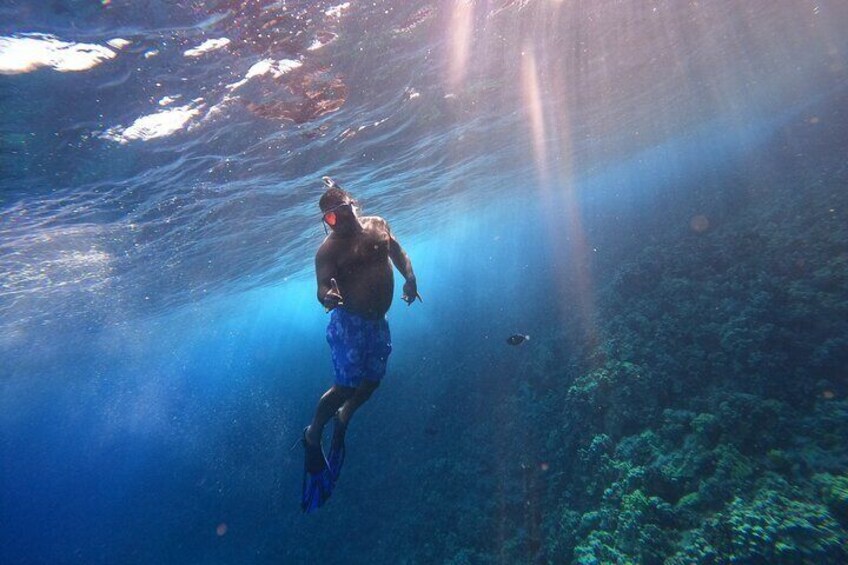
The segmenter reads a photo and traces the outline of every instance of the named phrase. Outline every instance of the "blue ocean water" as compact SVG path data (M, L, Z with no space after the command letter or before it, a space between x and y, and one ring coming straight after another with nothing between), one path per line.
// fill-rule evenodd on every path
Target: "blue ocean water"
M0 5L0 388L0 560L5 563L298 563L729 562L762 563L839 562L845 557L848 455L841 443L848 420L846 181L848 177L848 4L837 0L728 2L512 0L430 2L4 0ZM394 348L385 383L352 423L344 477L325 508L305 517L299 507L303 452L290 450L333 377L324 333L327 317L315 298L313 256L324 237L317 202L328 174L359 198L365 213L384 216L412 259L424 303L401 303L400 278L390 318ZM698 447L712 462L680 463L672 454L706 435L709 418L773 430L785 443L712 439ZM761 535L736 526L718 535L714 515L736 519L766 498L779 516L814 515L799 526L772 520ZM697 490L727 460L735 491ZM651 472L675 465L687 472L652 482ZM532 336L518 348L504 342L513 332ZM632 445L654 445L650 458Z

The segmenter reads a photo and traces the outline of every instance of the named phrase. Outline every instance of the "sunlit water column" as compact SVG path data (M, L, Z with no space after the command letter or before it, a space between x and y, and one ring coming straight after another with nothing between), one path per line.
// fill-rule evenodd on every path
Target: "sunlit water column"
M578 199L575 168L573 163L575 130L569 113L574 96L569 91L571 85L564 71L564 58L556 49L560 30L546 26L545 21L557 21L557 12L565 7L561 2L548 2L540 6L533 15L531 32L521 38L522 49L514 55L520 58L520 88L527 128L531 136L533 158L547 234L553 269L556 274L556 291L562 319L573 318L575 305L583 335L590 340L595 339L593 289L589 257L590 250L584 230ZM580 10L579 5L569 7L575 10Z

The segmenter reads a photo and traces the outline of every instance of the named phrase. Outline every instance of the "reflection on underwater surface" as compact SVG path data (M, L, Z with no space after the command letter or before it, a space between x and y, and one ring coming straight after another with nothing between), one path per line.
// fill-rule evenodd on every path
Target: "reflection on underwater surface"
M317 562L842 563L848 546L848 374L848 255L846 121L848 5L842 2L560 2L552 0L473 2L65 2L4 2L0 14L0 259L0 489L0 559L4 562ZM425 304L390 311L395 350L384 385L350 428L344 486L316 515L299 514L300 453L288 451L331 377L322 309L315 304L312 259L323 235L317 203L325 173L339 179L371 212L388 218L414 261ZM516 348L504 342L516 332L533 338Z

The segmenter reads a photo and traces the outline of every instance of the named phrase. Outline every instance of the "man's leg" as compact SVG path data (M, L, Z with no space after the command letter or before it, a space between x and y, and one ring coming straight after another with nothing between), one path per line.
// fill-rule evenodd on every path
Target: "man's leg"
M371 395L379 385L379 380L363 380L355 389L353 393L342 405L336 413L332 438L327 456L327 461L334 483L338 480L345 457L345 438L348 423L355 412Z
M363 403L367 401L375 390L379 387L380 381L364 379L359 386L355 388L353 394L343 402L339 411L338 417L341 425L346 427L354 413Z
M315 445L320 443L324 426L333 416L346 401L352 400L357 394L358 388L346 387L334 385L320 399L313 419L306 433L306 438L309 443Z

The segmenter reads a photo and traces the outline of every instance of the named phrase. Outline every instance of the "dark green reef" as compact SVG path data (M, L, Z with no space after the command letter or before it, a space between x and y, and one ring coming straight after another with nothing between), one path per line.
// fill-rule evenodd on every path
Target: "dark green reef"
M692 224L680 216L652 236L648 245L636 245L610 270L597 298L590 336L563 328L532 343L535 350L510 379L481 391L467 391L477 405L494 407L489 418L471 424L452 447L457 459L432 460L422 473L432 477L428 507L420 509L428 524L452 524L415 549L410 562L493 563L795 564L845 563L848 558L848 279L848 166L843 162L818 170L817 176L790 173L775 179L739 180L734 193Z

